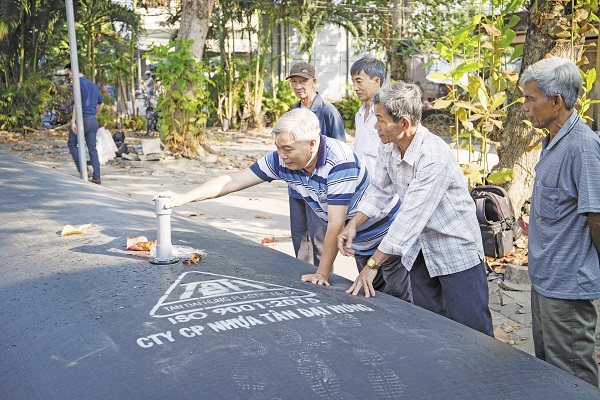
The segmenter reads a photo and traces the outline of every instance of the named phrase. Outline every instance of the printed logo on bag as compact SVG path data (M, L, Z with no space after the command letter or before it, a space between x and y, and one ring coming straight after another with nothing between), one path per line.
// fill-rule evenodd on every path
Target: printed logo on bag
M251 280L228 276L196 271L191 271L184 273L174 282L160 299L150 312L150 316L157 318L171 317L181 314L188 314L192 312L200 312L226 306L268 302L284 298L307 298L317 296L314 293L298 289Z

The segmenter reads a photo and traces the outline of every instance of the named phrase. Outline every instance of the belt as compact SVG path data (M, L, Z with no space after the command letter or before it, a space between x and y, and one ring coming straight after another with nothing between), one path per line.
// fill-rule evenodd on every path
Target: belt
M96 115L93 115L89 116L83 116L84 120L86 118L96 118Z

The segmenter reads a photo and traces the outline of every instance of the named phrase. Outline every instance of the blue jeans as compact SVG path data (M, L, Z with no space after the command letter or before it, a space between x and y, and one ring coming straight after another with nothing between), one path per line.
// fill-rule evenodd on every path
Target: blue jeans
M92 178L100 181L100 166L98 154L96 147L96 136L99 128L99 124L96 118L90 118L84 117L83 121L84 123L84 132L85 140L93 170ZM78 170L81 174L81 167L79 164L79 150L77 144L77 136L70 128L69 132L67 144L71 155Z
M434 277L430 277L422 252L420 252L410 272L410 279L414 304L441 315L488 335L494 337L491 314L488 307L489 296L487 279L483 262L469 269L455 273Z
M327 226L315 213L307 204L303 199L289 197L290 213L290 223L292 240L296 258L312 264L318 267L322 251Z

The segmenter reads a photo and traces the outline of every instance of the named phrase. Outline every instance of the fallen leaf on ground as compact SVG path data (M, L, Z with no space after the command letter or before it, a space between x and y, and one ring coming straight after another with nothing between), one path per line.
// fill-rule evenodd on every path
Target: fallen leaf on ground
M509 339L508 334L503 330L501 326L494 325L493 328L494 333L494 337L498 340L504 343L507 343Z
M518 249L527 249L528 247L528 238L527 236L523 236L514 242L514 246Z
M191 255L190 259L184 260L181 262L186 265L197 264L202 260L202 254L195 252Z
M140 251L150 251L152 245L156 243L155 241L145 241L143 242L139 242L132 245L126 248L128 249L125 250Z
M258 215L254 217L257 219L271 219L271 217L269 216Z
M150 241L144 236L126 236L126 250L139 251L150 251L151 246L156 242Z
M62 230L61 232L61 236L73 235L78 234L86 234L88 229L92 228L95 226L91 224L86 224L78 227L75 227L71 225L65 225Z
M276 242L276 241L275 237L271 236L272 237L266 237L261 240L261 244L273 243Z
M190 213L186 215L189 217L194 217L204 215L204 213Z
M511 322L507 322L503 324L502 325L502 330L507 333L511 333L515 331L516 330L523 328L523 326L517 323Z

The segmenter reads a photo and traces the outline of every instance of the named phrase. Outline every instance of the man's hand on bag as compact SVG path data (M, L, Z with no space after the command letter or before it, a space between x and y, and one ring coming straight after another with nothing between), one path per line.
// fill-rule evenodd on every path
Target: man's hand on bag
M320 273L317 272L313 274L306 274L301 277L301 281L308 282L319 285L329 286L328 278L324 275Z
M373 287L373 280L377 274L377 270L368 267L364 267L359 274L352 285L349 289L344 292L351 294L355 296L359 294L361 288L363 289L366 297L375 296L375 291Z

